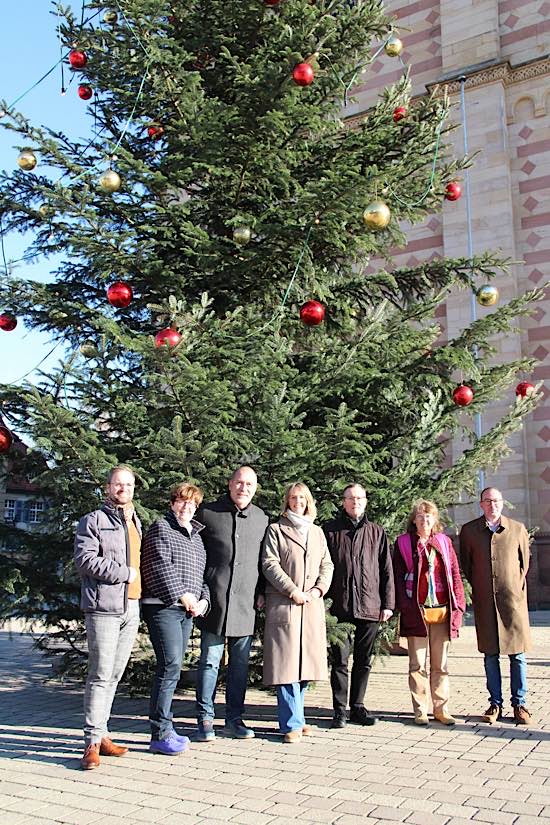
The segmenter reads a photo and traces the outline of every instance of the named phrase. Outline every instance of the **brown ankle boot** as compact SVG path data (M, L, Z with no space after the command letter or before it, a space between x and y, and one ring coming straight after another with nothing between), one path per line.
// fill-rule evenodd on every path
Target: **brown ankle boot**
M113 743L111 739L107 737L103 737L101 741L99 753L103 756L108 756L119 757L124 755L128 752L128 748L124 746L120 746Z
M99 767L100 763L99 755L100 749L100 743L92 743L87 746L81 761L81 768L84 770L90 770Z

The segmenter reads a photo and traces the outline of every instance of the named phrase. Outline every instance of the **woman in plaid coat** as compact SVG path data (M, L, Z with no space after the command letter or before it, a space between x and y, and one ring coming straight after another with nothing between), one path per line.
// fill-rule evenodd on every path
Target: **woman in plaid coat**
M172 723L172 700L180 675L181 665L191 633L193 618L207 613L210 608L210 593L204 578L206 555L200 532L204 526L192 518L204 495L197 486L181 482L171 490L171 507L166 516L153 524L146 534L143 542L141 563L143 587L142 608L157 661L157 665L150 698L151 752L172 755L185 750L189 745L189 739L176 733Z

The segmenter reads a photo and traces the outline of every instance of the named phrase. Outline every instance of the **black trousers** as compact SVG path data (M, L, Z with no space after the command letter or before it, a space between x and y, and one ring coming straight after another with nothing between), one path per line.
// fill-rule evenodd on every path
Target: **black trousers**
M334 710L345 710L347 706L348 690L348 660L353 648L353 661L349 701L350 708L363 705L371 668L373 647L379 625L379 621L357 620L348 622L355 625L355 631L348 634L346 640L341 644L331 645L332 668L331 673L331 683Z

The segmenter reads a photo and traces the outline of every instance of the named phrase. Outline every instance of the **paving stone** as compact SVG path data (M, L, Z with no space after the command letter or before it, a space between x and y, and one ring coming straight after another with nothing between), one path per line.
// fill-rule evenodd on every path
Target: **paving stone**
M414 823L414 825L444 825L448 820L448 818L444 816L438 816L437 814L422 812L414 812L409 815L405 821L407 823Z
M408 815L408 812L396 808L392 808L384 806L378 806L369 812L369 815L372 819L379 820L404 821Z

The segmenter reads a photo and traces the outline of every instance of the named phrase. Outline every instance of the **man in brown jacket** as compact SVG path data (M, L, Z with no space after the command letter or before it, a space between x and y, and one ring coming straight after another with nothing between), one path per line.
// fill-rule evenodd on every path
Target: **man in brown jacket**
M527 689L527 668L524 652L530 648L530 632L527 599L526 578L529 562L529 538L524 524L502 516L503 498L499 489L488 487L481 492L480 503L483 516L464 525L460 534L460 553L463 572L472 587L472 593L478 648L484 655L487 688L489 692L489 706L482 718L491 724L501 719L503 702L499 654L508 654L510 661L511 700L516 724L529 725L531 716L525 705Z
M393 572L388 539L382 527L368 520L365 513L367 501L365 489L357 484L350 484L343 490L343 513L323 526L334 567L334 573L328 596L332 601L331 612L338 620L354 625L353 640L353 660L349 701L351 722L363 725L372 725L377 720L365 709L364 702L371 665L374 643L380 622L386 622L392 615L395 601ZM331 646L331 682L334 712L332 728L343 728L347 723L348 677L348 662L352 647L352 633L342 643Z

